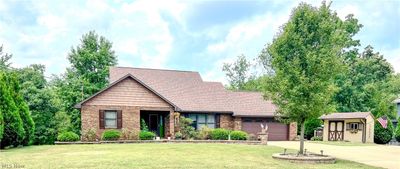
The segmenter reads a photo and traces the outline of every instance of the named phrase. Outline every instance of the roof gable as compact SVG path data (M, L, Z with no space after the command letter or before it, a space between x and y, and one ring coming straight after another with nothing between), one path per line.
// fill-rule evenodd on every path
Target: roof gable
M102 96L102 95L107 93L108 92L112 92L110 91L116 88L114 87L119 87L119 85L123 85L120 90L128 90L130 86L131 88L132 83L129 83L127 80L131 80L135 82L140 86L147 90L149 94L144 94L151 97L151 103L153 104L157 104L163 106L163 104L159 101L156 100L159 99L163 101L176 109L178 108L171 102L152 89L148 86L132 75L130 74L129 74L125 76L114 82L107 87L100 91L96 93L90 97L75 105L75 108L81 108L82 104L86 103L91 104L97 96L98 97L103 97L103 100L105 100L108 102L103 104L116 104L111 100L113 99L104 99L104 97L112 97L113 95ZM123 91L119 91L117 95L124 94L124 92ZM152 98L151 95L151 94L155 95ZM132 102L135 100L128 100ZM135 105L132 103L128 105ZM124 83L128 83L130 84L122 84ZM131 94L129 92L125 94ZM130 98L134 98L136 97L132 97Z

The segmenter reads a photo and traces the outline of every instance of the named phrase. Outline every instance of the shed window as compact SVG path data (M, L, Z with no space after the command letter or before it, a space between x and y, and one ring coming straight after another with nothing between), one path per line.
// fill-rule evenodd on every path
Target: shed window
M358 130L359 128L359 124L357 123L350 123L350 125L349 125L351 130Z
M105 111L105 128L117 128L117 112L115 111Z

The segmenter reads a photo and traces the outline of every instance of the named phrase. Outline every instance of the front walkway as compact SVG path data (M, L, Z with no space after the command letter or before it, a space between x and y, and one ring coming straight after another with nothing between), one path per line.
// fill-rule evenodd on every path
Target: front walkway
M305 148L309 151L316 153L320 153L320 150L324 150L324 154L331 155L337 158L363 163L368 165L387 168L394 169L400 169L400 146L371 145L355 146L346 146L321 144L308 142L305 142ZM299 145L299 141L271 141L267 143L270 145L277 146L292 149L297 149L298 151Z

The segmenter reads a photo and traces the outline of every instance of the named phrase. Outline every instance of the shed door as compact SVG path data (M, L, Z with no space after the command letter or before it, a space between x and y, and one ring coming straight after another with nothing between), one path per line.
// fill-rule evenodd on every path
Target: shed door
M281 123L278 122L272 119L264 119L248 118L244 118L242 122L242 130L250 134L253 134L257 136L257 133L261 132L261 129L260 124L267 124L269 133L268 136L268 140L275 141L281 141L288 140L288 125Z
M343 137L344 131L344 122L342 121L331 121L329 122L328 139L330 141L342 141L344 136Z

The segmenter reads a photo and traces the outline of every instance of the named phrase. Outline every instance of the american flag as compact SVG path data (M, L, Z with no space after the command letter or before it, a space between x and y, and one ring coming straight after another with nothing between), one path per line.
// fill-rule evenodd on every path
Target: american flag
M381 117L376 120L381 124L382 127L386 129L387 127L387 118L384 116Z

